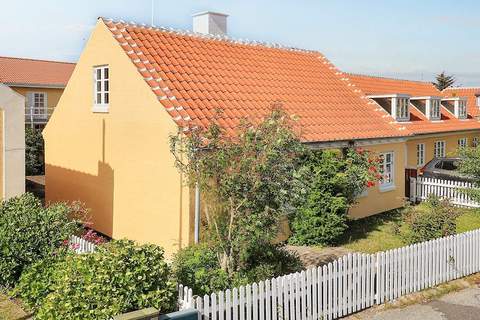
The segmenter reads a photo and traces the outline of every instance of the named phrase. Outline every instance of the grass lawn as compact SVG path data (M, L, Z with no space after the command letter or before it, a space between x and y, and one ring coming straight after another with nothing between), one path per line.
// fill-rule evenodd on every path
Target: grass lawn
M406 245L398 231L407 227L402 223L401 214L397 211L390 212L351 222L351 227L338 245L354 251L369 253L373 253L401 247ZM462 213L457 220L457 233L469 231L475 229L480 228L480 209L460 209Z
M26 319L27 313L24 312L17 304L12 301L5 295L1 293L0 294L0 320L7 320Z

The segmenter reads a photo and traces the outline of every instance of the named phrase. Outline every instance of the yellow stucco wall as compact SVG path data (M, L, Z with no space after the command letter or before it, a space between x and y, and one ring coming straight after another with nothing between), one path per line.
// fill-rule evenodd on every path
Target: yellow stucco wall
M364 148L376 154L384 152L394 152L394 189L387 191L382 191L378 184L375 186L368 189L366 195L360 197L357 204L352 207L349 212L349 216L354 219L366 217L393 209L398 208L403 206L405 197L405 176L406 146L405 142L398 142L400 143L382 144L366 146Z
M18 93L26 97L28 92L43 92L47 94L47 107L50 108L55 108L59 102L60 99L64 90L65 89L53 88L33 88L19 87L11 86L12 89Z
M446 155L449 156L457 154L458 144L458 140L462 138L467 138L467 142L470 147L475 136L480 140L480 131L469 131L471 132L456 133L440 134L436 135L420 136L415 137L411 138L407 141L407 150L408 154L407 161L407 167L412 168L423 167L421 166L417 166L417 144L425 143L425 164L433 159L434 153L434 143L437 141L445 141L446 145Z
M91 209L95 229L114 238L124 237L142 242L156 243L164 247L168 256L191 241L191 224L189 192L182 182L169 149L169 135L176 132L176 126L151 90L105 25L99 20L81 56L65 91L44 132L46 144L46 201L81 200ZM93 113L93 79L92 75L94 66L106 64L110 67L110 100L109 113Z

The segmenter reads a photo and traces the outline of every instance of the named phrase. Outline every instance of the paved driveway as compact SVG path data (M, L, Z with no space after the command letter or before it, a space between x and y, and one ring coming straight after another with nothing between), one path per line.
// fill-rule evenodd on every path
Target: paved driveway
M458 320L476 320L480 319L480 288L468 288L461 291L448 294L442 297L423 304L417 304L397 309L391 309L374 313L357 314L353 319L370 320Z

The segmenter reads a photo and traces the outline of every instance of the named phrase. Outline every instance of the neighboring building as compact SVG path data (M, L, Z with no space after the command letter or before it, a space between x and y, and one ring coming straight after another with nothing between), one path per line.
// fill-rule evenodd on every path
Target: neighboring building
M19 94L7 86L0 83L0 200L5 200L15 196L22 195L25 191L25 138L24 134L25 130L24 121L24 97Z
M71 63L8 57L0 57L0 82L8 86L20 94L25 97L25 124L38 129L43 129L49 118L53 110L58 103L64 89L74 69L75 64Z
M231 40L223 34L226 30L226 15L207 12L194 16L194 33L116 22L100 18L80 58L56 111L44 131L46 146L46 201L81 200L91 209L94 229L114 238L126 237L140 241L161 244L169 254L194 241L195 193L184 185L182 177L174 166L174 160L169 147L169 135L196 126L204 127L223 110L217 122L232 133L243 117L258 119L266 115L274 103L280 103L286 112L298 117L304 142L316 148L342 148L352 146L363 147L383 155L385 177L378 187L370 188L350 214L356 219L402 206L405 193L405 170L410 154L408 143L421 129L426 134L459 130L480 130L480 124L474 119L458 120L447 114L444 105L440 106L442 117L449 117L440 121L428 120L403 98L417 93L399 92L396 88L388 92L373 92L385 96L371 99L349 80L351 76L338 70L320 52L303 50L253 42ZM428 96L444 96L432 90ZM452 100L457 113L459 104ZM391 115L392 101L396 112Z

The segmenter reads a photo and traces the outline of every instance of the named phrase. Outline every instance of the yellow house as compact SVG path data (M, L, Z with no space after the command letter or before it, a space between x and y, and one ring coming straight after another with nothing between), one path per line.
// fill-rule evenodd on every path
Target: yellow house
M169 254L194 241L198 225L199 208L196 204L197 193L188 189L176 168L169 147L169 136L181 130L187 133L192 127L206 127L214 118L229 132L234 132L242 118L260 119L268 113L273 104L281 104L286 112L299 118L298 124L303 142L315 148L361 147L383 154L385 178L380 184L368 190L350 213L355 219L402 206L405 195L405 169L409 167L411 141L417 138L411 125L388 112L389 108L371 97L349 79L349 75L338 70L319 52L286 47L265 43L241 41L226 37L226 15L206 12L194 16L194 32L172 30L100 18L86 45L63 95L44 132L46 144L46 201L81 200L91 209L93 228L113 238L127 237L142 242L152 242L162 245ZM457 125L480 127L476 120L450 119ZM451 122L444 120L446 131L452 131ZM414 107L407 102L407 112L413 112ZM385 100L397 101L400 95Z
M52 61L38 60L10 57L0 57L0 82L9 87L16 92L25 97L24 109L25 117L24 119L25 125L39 129L43 129L53 110L58 103L75 65L71 63Z

